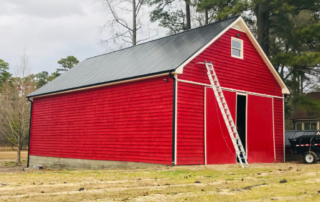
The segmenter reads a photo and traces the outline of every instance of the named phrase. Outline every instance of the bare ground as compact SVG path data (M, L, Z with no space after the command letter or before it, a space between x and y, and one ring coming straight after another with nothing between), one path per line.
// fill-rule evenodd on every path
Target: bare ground
M248 201L252 202L265 201L320 201L320 164L306 165L299 162L293 162L289 163L265 164L252 164L250 169L242 169L237 165L191 166L181 166L161 168L141 169L95 170L51 170L50 169L21 171L20 167L17 171L11 170L5 170L0 173L0 201L134 201L138 202L143 201ZM285 179L287 183L279 183ZM0 170L6 169L0 166Z
M16 152L14 151L0 151L0 172L15 172L22 171L26 166L27 155L27 151L22 151L21 153L21 157L22 165L20 165L16 166L15 164ZM1 183L1 179L0 177L0 181Z

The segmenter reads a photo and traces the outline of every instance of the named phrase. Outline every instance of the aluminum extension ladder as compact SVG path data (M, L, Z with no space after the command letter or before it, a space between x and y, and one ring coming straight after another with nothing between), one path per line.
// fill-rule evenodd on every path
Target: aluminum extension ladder
M213 90L218 104L221 112L223 116L224 121L226 125L233 144L236 152L236 156L237 156L242 168L245 166L249 168L249 165L247 159L246 153L244 149L240 138L235 125L225 98L220 86L218 79L215 73L213 64L211 62L207 63L208 62L204 61L205 67L206 65L208 77L210 81L211 87Z

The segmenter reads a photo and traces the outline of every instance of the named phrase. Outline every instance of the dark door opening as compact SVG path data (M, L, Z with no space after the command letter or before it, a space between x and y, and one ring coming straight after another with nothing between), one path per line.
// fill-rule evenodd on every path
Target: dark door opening
M246 149L246 112L247 97L242 95L237 95L237 109L236 120L236 124L239 136L243 146L246 152L247 152Z

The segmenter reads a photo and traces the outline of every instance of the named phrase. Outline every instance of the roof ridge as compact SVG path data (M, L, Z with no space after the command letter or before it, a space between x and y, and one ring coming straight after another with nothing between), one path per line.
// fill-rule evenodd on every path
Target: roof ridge
M117 50L102 54L86 58L85 60L94 58L113 53L128 49L136 47L144 44L149 43L166 38L175 36L181 34L198 29L212 25L218 23L228 20L232 19L233 18L239 18L240 16L241 15L238 15L234 16L227 18L223 20L218 21L205 25L198 27L197 27L187 30L171 35L166 36L156 39L151 40L140 44L134 45L136 46L131 46L121 49Z

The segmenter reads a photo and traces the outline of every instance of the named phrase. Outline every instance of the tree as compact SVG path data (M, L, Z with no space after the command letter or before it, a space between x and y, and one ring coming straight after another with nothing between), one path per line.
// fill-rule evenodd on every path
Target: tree
M0 93L2 88L2 87L5 82L12 76L7 70L9 70L9 64L3 60L1 58L0 61Z
M121 46L126 46L127 43L134 46L139 43L151 38L150 33L147 26L144 26L143 19L143 7L146 3L146 0L101 0L104 5L106 9L108 14L111 14L107 18L112 19L107 21L103 28L104 31L108 30L106 31L113 34L106 39L101 40L102 45L108 45L112 42ZM144 34L144 32L148 32L148 36L144 38L138 36L139 33ZM131 17L128 17L130 13Z
M57 72L57 71L52 73L51 72L51 76L50 74L46 79L47 79L47 82L51 81L56 78L61 74Z
M21 164L20 152L21 152L23 146L27 141L29 133L29 123L30 107L30 103L26 100L26 96L32 92L33 92L35 88L35 84L32 77L23 77L25 78L14 77L10 81L6 81L3 87L1 96L0 97L1 102L0 117L0 125L1 123L0 131L11 143L15 145L17 149L16 164Z
M60 59L57 63L62 67L58 68L57 69L57 70L49 75L50 74L46 71L43 71L35 75L36 85L37 88L39 88L56 78L61 75L61 73L65 72L69 70L80 62L78 60L76 57L72 56L68 56L68 57Z
M293 110L298 108L302 109L308 113L312 113L317 112L320 116L320 110L309 97L305 96L305 93L309 92L316 88L320 81L320 49L318 44L320 43L320 20L317 13L312 12L309 10L298 11L297 15L291 15L289 19L284 24L284 29L276 35L276 40L274 35L270 37L272 43L270 46L271 60L277 70L289 88L291 93L286 100L286 108Z
M20 62L18 66L17 73L19 77L14 77L6 81L3 85L0 98L0 133L7 138L10 142L16 146L17 150L16 164L21 164L20 152L24 144L26 143L29 132L29 126L30 104L26 99L26 96L35 90L35 83L33 75L26 75L26 73L30 71L30 65L29 60L25 52L21 57Z
M167 28L170 30L170 34L175 34L182 31L186 30L191 29L191 11L190 13L191 8L190 8L192 4L190 0L184 0L185 8L183 9L180 5L179 6L177 1L173 0L149 0L149 5L154 6L152 5L156 5L156 7L152 12L151 11L150 18L152 22L158 21L160 22L160 26Z
M37 89L41 87L47 83L48 81L49 73L47 71L43 71L39 73L38 73L35 75L36 79L36 85Z
M68 56L65 58L63 58L58 61L58 64L60 64L62 68L58 68L57 70L58 74L59 72L60 74L69 70L80 62L78 60L76 57L72 56Z

